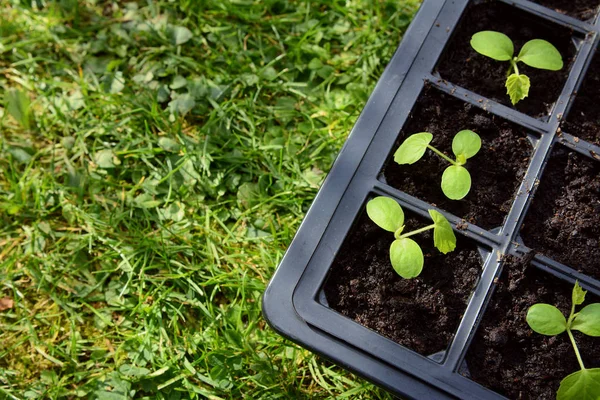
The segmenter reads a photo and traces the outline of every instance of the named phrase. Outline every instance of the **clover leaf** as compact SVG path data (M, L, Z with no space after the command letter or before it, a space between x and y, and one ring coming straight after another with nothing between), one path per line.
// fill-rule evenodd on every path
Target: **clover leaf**
M471 176L467 169L463 167L467 160L477 154L481 148L481 140L478 134L470 130L462 130L455 135L452 142L452 149L456 159L454 160L443 153L430 144L433 137L430 133L424 132L411 135L404 141L395 153L394 160L399 164L412 164L422 158L426 150L429 149L451 164L444 172L442 176L441 187L444 194L451 200L459 200L465 197L471 189Z
M383 229L394 233L395 238L390 247L390 260L393 268L402 278L409 279L417 277L423 269L424 259L423 253L419 245L409 237L428 230L434 229L434 244L439 251L445 254L454 250L456 246L456 238L449 222L442 214L435 210L428 210L434 224L432 224L403 234L404 226L404 214L400 205L393 199L383 196L379 196L370 200L367 204L367 214L372 221Z
M514 57L514 46L512 41L509 37L502 33L493 31L482 31L474 34L471 39L471 46L477 52L483 55L499 61L510 61L510 66L506 83L507 93L511 99L511 103L514 105L528 96L531 83L529 77L521 73L520 75L517 63L521 62L533 68L557 71L563 68L564 64L560 53L553 44L541 39L534 39L527 42L521 49L518 56Z

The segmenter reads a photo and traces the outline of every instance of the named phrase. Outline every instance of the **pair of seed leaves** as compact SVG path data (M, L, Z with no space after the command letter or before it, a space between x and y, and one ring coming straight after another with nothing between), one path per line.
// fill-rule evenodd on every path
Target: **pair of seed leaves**
M481 139L476 133L470 130L462 130L455 135L452 142L452 150L456 158L455 162L442 154L430 145L433 138L433 134L426 132L416 133L406 139L394 154L394 160L399 164L413 164L422 158L428 147L453 165L446 168L442 176L441 188L446 197L452 200L459 200L464 198L470 190L471 186L471 176L467 169L463 167L467 160L477 154L481 147Z
M524 44L519 53L518 56L514 57L514 46L512 40L506 35L502 33L494 31L482 31L473 35L470 43L474 50L483 55L499 61L510 61L513 73L508 75L505 85L509 96L513 105L528 96L530 87L531 86L529 77L523 74L519 74L517 63L522 62L531 67L548 70L557 71L563 68L563 61L560 52L550 43L541 39L533 39Z
M404 226L404 213L400 205L393 199L383 196L379 196L369 201L366 208L368 215L373 222L386 231L393 232L396 238L390 247L390 260L395 271L402 277L406 279L416 278L421 272L424 264L423 253L419 245L413 240L407 237L402 237ZM456 238L448 220L439 212L431 209L429 212L434 224L422 230L433 229L434 244L437 249L444 254L453 251L456 246Z
M582 289L577 281L572 292L572 301L573 305L572 312L568 321L559 309L552 305L542 303L536 304L529 308L526 318L527 323L535 332L549 336L554 336L567 331L577 330L589 336L600 337L600 303L595 303L585 306L581 311L574 313L575 306L583 304L587 292ZM600 400L600 368L584 369L566 376L561 382L557 395L557 400Z

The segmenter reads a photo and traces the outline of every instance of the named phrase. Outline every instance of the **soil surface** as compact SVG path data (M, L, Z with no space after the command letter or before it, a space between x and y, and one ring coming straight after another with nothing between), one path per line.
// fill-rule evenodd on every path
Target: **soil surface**
M473 2L462 19L441 58L437 70L442 78L498 102L535 117L541 117L549 115L562 90L568 75L572 59L576 52L575 46L571 42L572 31L500 2L487 2ZM564 66L561 71L549 71L532 68L522 63L518 64L519 72L528 76L531 82L530 95L513 107L507 94L505 84L509 63L495 60L477 53L470 45L471 35L484 30L499 31L509 36L513 40L516 55L527 41L534 39L544 39L553 44L563 56Z
M521 235L525 245L555 260L600 280L600 206L600 163L560 146L556 146L542 176L540 184L521 230Z
M433 204L485 229L490 229L501 225L512 204L513 199L529 164L532 147L526 136L525 129L496 116L430 87L426 87L417 102L395 144L385 166L382 179L388 184L420 199ZM451 143L457 132L468 128L479 134L482 140L482 146L480 152L470 159L465 166L470 172L472 180L471 190L465 198L459 201L448 199L443 193L440 186L443 172L450 164L429 150L422 159L411 165L400 165L393 161L393 154L404 140L412 134L420 132L429 132L433 134L432 146L454 158Z
M566 333L552 337L535 333L529 328L525 318L529 307L537 303L548 303L556 306L567 316L570 311L572 286L532 266L522 264L518 259L510 258L504 268L495 292L479 326L466 357L467 363L473 380L511 399L531 399L554 400L561 380L568 375L580 369L574 352ZM600 367L600 339L587 336L575 331L574 336L583 358L584 365L589 368ZM588 292L584 305L600 301Z
M600 1L596 0L531 0L531 1L552 9L560 13L582 20L587 20L592 18L596 15Z
M600 53L597 53L593 59L571 109L563 126L564 131L585 140L595 144L600 144L600 109L597 105L600 98Z
M394 341L423 355L430 355L446 349L454 335L480 274L482 262L474 243L457 234L457 248L445 256L433 247L432 230L412 237L422 248L425 258L424 270L419 277L409 280L403 279L394 271L389 259L389 248L394 238L392 233L383 230L370 221L364 211L347 237L332 266L324 289L330 307L361 324ZM405 233L432 223L407 213Z

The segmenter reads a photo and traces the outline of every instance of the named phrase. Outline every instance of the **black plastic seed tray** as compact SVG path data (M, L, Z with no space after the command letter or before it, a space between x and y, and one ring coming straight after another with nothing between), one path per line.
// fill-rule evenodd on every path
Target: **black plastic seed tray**
M269 285L263 298L263 312L270 325L282 335L404 398L425 399L459 398L464 399L498 399L504 397L471 380L465 357L480 321L492 296L506 256L532 254L521 239L520 232L549 158L556 147L562 146L598 163L600 147L560 130L561 120L566 116L598 45L600 24L597 20L579 21L530 1L520 0L507 1L425 0L376 87ZM459 237L477 244L481 258L482 270L451 341L443 352L422 355L379 334L330 308L324 289L330 270L344 243L363 214L366 201L376 195L390 196L399 202L407 212L419 218L430 219L427 209L435 208L447 216ZM531 154L525 174L521 176L509 208L499 226L489 226L485 222L474 224L443 206L438 208L387 183L384 170L403 135L415 132L402 132L423 93L435 93L469 105L473 110L512 124L531 143ZM498 3L551 28L570 33L570 54L565 66L564 79L556 98L542 115L516 109L455 84L440 73L440 61L460 30L471 6L494 6ZM578 281L594 295L600 295L600 280L543 255L535 255L532 265L566 282Z

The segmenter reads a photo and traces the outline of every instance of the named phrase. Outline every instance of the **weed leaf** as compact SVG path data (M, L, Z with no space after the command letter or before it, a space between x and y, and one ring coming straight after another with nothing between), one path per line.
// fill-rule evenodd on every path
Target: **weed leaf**
M394 155L394 160L399 164L412 164L422 158L427 148L427 146L431 141L433 137L431 133L425 132L413 134L403 142Z
M14 90L9 90L5 95L5 102L8 113L24 128L28 130L30 129L31 116L30 111L30 101L28 96L24 91Z
M522 48L518 56L518 60L534 68L556 71L563 68L563 61L560 52L550 43L541 39L535 39L527 42Z
M470 44L479 53L483 55L499 61L508 61L513 57L514 51L514 46L512 40L506 35L502 33L493 31L482 31L473 35Z
M192 32L188 28L180 26L175 26L171 28L171 40L174 45L181 45L185 43L190 40L193 36Z
M380 196L369 201L366 207L368 216L373 222L386 231L395 232L404 225L404 214L400 205L394 200L388 197Z
M591 336L596 337L600 336L600 303L595 303L586 306L577 314L571 326L571 329L578 330L587 335Z
M526 316L526 320L531 329L540 334L551 336L558 335L566 330L567 324L565 317L555 306L543 303L539 303L530 307Z
M466 159L470 158L477 154L481 147L481 139L478 134L470 130L463 130L458 132L453 139L452 148L453 152L457 158L462 156Z
M390 260L395 271L402 277L406 279L410 279L419 275L422 270L424 262L424 257L420 247L414 240L407 238L394 240L390 247Z
M570 400L574 399L581 400L598 400L600 397L600 368L595 368L593 369L584 369L571 374L562 380L559 388L557 392L557 400Z
M467 169L461 166L452 165L445 170L442 176L441 188L446 197L452 200L459 200L464 198L470 190L471 184L471 178Z
M507 93L509 94L511 101L513 105L517 104L518 102L528 96L530 85L530 79L526 75L520 74L512 74L507 78L506 83Z
M434 244L437 249L444 254L445 254L454 250L456 246L456 238L451 226L449 222L442 214L435 210L429 209L429 213L435 225L434 230Z

